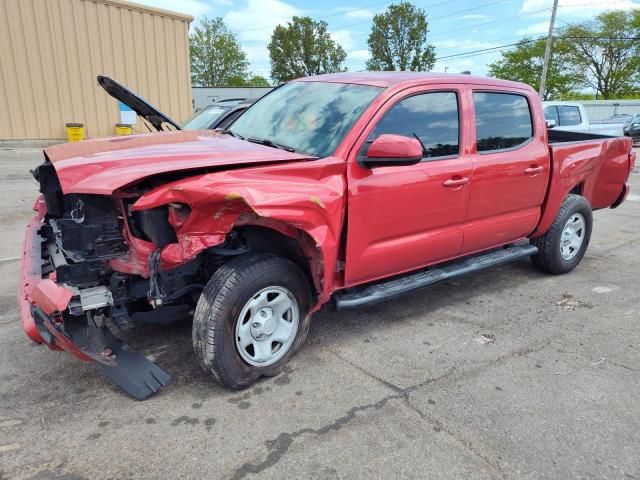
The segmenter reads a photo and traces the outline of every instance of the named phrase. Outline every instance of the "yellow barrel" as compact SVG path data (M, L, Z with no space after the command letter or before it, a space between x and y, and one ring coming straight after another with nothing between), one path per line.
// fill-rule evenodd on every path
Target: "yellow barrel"
M68 142L73 142L82 141L84 138L84 127L82 123L66 123L66 127L67 135Z
M116 135L121 136L131 135L132 133L132 126L127 124L117 124L115 125L116 129Z

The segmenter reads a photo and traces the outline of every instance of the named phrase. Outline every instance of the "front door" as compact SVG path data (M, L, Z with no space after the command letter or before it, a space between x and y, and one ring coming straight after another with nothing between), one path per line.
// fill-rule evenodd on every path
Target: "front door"
M349 159L348 178L348 227L345 276L347 286L397 274L456 256L461 248L472 171L471 160L462 147L467 130L460 122L462 91L449 89L434 91L415 89L391 100L378 112L369 126L354 157ZM369 169L362 166L356 157L366 155L367 146L381 134L397 134L420 139L423 145L423 161L413 166L389 166Z

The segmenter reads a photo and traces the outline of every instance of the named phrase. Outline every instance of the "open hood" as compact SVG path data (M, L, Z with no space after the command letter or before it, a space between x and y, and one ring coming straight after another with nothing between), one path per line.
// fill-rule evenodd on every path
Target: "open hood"
M238 168L261 164L269 164L307 160L313 157L253 143L209 130L193 131L154 133L88 140L51 146L45 149L46 157L52 162L64 193L77 193L109 195L115 190L153 176L189 171L195 172L211 169Z
M178 124L141 97L116 81L107 76L99 75L97 79L98 84L111 96L131 108L136 114L144 119L148 122L158 131L162 131L169 130L162 124L167 124L171 125L178 130L182 129Z

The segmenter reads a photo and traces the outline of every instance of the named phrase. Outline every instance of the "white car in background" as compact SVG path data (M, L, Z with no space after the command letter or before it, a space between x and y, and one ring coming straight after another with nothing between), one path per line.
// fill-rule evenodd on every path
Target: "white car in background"
M619 123L603 122L599 122L590 123L584 106L580 103L561 101L548 101L543 103L545 118L549 127L558 130L614 136L623 136L624 120L622 119Z

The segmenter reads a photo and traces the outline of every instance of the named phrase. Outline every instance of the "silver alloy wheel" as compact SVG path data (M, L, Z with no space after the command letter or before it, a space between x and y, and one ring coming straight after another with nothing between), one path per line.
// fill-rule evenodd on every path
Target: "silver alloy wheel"
M256 293L244 306L237 320L235 331L236 347L242 359L250 365L263 367L276 363L287 353L294 343L299 323L299 309L296 299L288 289L278 286L271 286L263 289Z
M585 234L585 228L586 224L583 215L579 213L574 213L566 223L561 235L560 248L561 257L565 260L570 260L574 258L580 250L584 240Z

